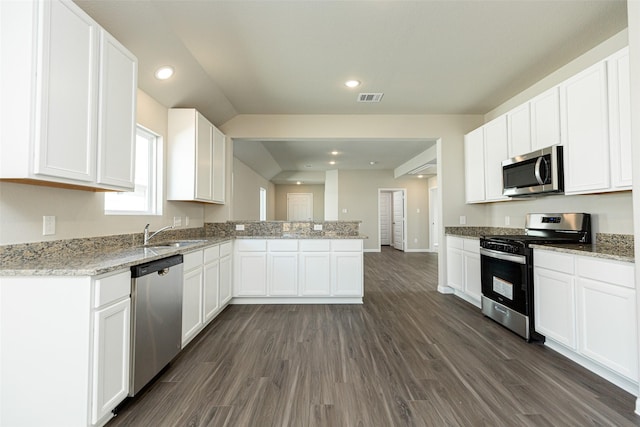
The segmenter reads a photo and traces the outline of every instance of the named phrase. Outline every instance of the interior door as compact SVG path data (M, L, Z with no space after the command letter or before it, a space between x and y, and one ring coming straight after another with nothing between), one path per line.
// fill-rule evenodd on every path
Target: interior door
M311 221L313 217L313 194L309 193L287 193L287 221Z
M392 195L393 203L393 247L398 250L404 251L404 191L401 190L397 191L393 191Z
M383 245L390 246L392 241L392 215L391 192L380 192L379 199L380 213L379 211L380 221L380 244Z

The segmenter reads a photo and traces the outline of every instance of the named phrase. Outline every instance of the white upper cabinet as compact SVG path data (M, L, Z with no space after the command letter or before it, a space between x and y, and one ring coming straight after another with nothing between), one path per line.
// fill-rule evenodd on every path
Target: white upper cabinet
M553 145L561 144L560 119L560 105L559 88L555 87L546 91L534 98L529 102L530 106L531 124L531 147L529 151L535 151Z
M485 180L484 157L484 133L483 128L478 128L464 136L464 142L465 177L466 203L483 202L485 199Z
M565 183L565 193L587 193L607 190L610 185L608 107L606 63L600 62L569 79L560 85L561 91L562 139L564 147Z
M136 101L137 79L137 60L127 49L108 33L102 30L100 39L101 53L98 129L98 159L97 182L106 186L113 186L117 188L127 188L133 190L135 177L135 144L133 143L135 136ZM132 141L132 143L121 143L121 141Z
M168 200L197 201L211 203L224 203L225 148L225 136L203 116L196 109L181 108L169 110L168 141Z
M630 105L629 60L628 47L611 56L607 61L609 90L610 143L612 180L610 185L615 189L630 189L632 184L631 120Z
M529 103L525 103L507 113L508 158L510 158L531 152L531 130L530 107Z
M502 166L502 161L508 159L507 136L507 117L503 115L491 121L484 126L484 144L485 190L485 201L496 201L509 199L503 195Z
M42 181L77 187L122 190L133 190L133 159L137 59L72 2L66 1L19 2L0 2L0 35L2 39L15 41L15 46L1 51L2 81L1 113L2 128L0 142L0 178L35 182Z

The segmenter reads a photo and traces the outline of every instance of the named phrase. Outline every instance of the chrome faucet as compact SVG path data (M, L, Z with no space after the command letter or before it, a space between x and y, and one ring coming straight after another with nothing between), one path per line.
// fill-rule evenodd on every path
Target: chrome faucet
M144 236L143 245L148 245L150 239L152 238L161 232L168 229L173 229L174 227L173 225L167 226L164 227L154 232L150 235L149 234L149 228L150 224L146 224L145 228L144 229Z

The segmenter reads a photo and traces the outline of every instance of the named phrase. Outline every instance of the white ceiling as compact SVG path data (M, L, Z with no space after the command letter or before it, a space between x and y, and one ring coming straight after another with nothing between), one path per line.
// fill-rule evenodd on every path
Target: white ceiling
M218 127L238 114L484 114L600 42L627 28L626 2L622 0L429 0L419 1L385 0L374 1L358 0L269 0L257 1L235 0L75 0L82 8L133 52L139 58L139 87L166 107L195 107ZM308 162L289 150L309 148L309 144L288 143L286 150L271 141L268 149L283 171L284 165ZM172 64L177 72L170 81L158 81L153 76L156 67ZM356 98L359 92L384 92L384 98L377 104L357 103ZM359 144L352 149L354 158L369 158L375 154L373 145ZM348 79L359 79L363 84L358 89L348 89L342 84ZM318 157L312 162L318 164L326 157ZM289 158L282 158L275 152L286 154Z

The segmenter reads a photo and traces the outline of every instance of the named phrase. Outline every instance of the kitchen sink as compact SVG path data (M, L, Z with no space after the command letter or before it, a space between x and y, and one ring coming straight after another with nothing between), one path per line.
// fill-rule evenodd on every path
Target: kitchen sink
M180 248L197 244L206 242L207 240L203 239L201 240L182 240L156 243L144 245L140 246L143 248L150 249L155 249L159 250L164 249L173 249Z

